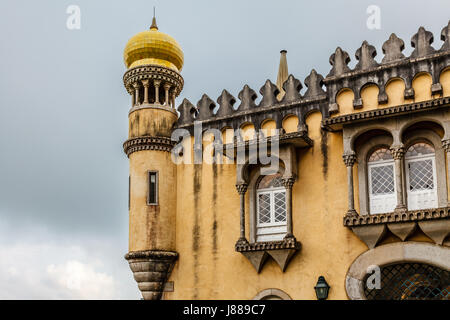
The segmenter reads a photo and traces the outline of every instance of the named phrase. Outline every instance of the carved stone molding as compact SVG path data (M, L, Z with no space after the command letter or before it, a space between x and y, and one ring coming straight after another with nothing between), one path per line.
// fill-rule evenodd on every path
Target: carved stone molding
M450 106L450 97L445 97L421 102L412 103L403 105L355 113L345 115L337 117L325 119L322 121L322 125L330 131L340 130L344 124L360 122L396 116L398 115L409 114L413 112L418 112Z
M344 154L343 156L343 160L347 168L348 167L353 167L354 164L357 158L355 153L350 153L352 154Z
M235 250L243 254L251 263L259 274L265 262L269 256L275 260L283 272L285 271L290 261L293 257L301 248L301 244L296 240L294 236L290 236L280 241L251 243L238 241L235 246Z
M248 188L248 185L246 184L237 184L236 186L237 192L238 190L239 195L242 195L246 193Z
M295 179L294 177L291 177L287 178L282 178L282 182L284 187L287 189L292 189L294 182L295 184Z
M403 241L404 241L418 228L437 244L442 245L445 239L450 233L450 207L443 208L409 211L370 215L348 216L344 216L344 225L350 229L370 248L374 248L384 236L387 230L391 231L395 235Z
M172 148L175 146L176 142L171 140L170 138L162 137L153 137L147 136L145 137L140 137L127 140L123 145L123 148L126 155L129 156L131 153L146 150L156 150L160 151L171 152Z
M391 153L393 157L395 160L399 160L403 159L405 152L405 150L403 146L395 146L391 148L390 149Z
M445 139L447 140L442 140L442 146L445 151L445 152L449 153L450 151L450 139Z
M144 299L147 300L160 300L166 283L177 259L178 259L178 253L170 251L136 251L134 252L130 252L125 255L125 259L128 261L134 277L136 281Z
M406 242L399 242L387 244L378 247L367 251L357 257L350 266L346 275L345 286L348 297L352 300L366 300L364 292L365 281L370 267L375 265L381 267L393 264L408 262L423 263L431 265L446 270L450 270L450 248L429 243L408 241Z
M178 96L182 90L184 85L184 81L181 75L175 71L171 69L160 66L152 65L146 65L144 66L140 66L129 69L124 75L123 79L124 85L128 92L132 92L134 83L142 82L146 80L161 81L165 83L168 83L175 88L176 97Z

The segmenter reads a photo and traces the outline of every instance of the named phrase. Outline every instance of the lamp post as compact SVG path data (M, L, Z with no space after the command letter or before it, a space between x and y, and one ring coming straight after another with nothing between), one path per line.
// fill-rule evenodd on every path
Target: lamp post
M314 287L316 294L318 300L325 300L327 299L330 287L323 276L320 276L318 279L316 286Z

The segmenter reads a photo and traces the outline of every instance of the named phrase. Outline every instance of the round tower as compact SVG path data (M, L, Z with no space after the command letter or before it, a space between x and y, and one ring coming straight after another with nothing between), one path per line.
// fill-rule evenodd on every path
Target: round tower
M124 144L124 150L129 159L130 167L129 192L129 251L125 257L129 263L144 299L160 299L166 282L178 256L175 245L176 207L176 166L171 159L171 150L175 144L170 137L178 117L175 107L175 99L180 93L183 87L183 79L180 73L183 66L184 56L180 46L172 37L159 31L154 17L153 22L149 30L138 33L129 40L124 51L124 61L127 68L123 78L125 87L131 97L131 108L129 112L129 138Z

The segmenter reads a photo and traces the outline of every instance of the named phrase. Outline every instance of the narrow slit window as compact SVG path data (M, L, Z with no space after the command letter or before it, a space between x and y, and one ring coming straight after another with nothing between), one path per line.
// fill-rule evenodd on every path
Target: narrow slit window
M149 180L148 199L148 204L150 205L154 205L158 204L158 172L153 171L149 171Z

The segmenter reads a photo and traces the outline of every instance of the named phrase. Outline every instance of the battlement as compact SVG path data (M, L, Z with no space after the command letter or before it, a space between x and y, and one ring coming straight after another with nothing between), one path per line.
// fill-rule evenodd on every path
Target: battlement
M405 48L405 42L393 33L383 45L382 49L384 56L380 62L376 62L377 50L365 40L355 54L357 63L353 70L349 67L350 57L348 53L339 47L335 51L330 57L329 61L332 67L326 78L319 74L313 69L304 81L307 90L303 95L299 93L303 87L302 83L291 74L282 86L285 94L281 100L276 99L280 90L268 79L259 91L262 97L260 103L256 105L257 93L247 85L239 92L238 97L240 103L238 107L234 107L237 101L234 96L224 89L216 101L219 107L215 114L216 104L208 95L204 94L195 107L189 100L184 99L177 109L181 113L176 127L192 130L194 121L201 121L204 129L214 128L221 130L225 128L237 129L248 123L253 123L255 131L259 131L266 120L270 119L275 121L277 129L283 130L282 123L285 118L294 115L298 117L298 131L307 131L305 119L308 114L314 111L321 112L323 120L343 114L337 98L340 93L345 90L351 90L353 94L352 111L362 109L364 104L361 91L372 84L378 88L377 107L387 106L390 98L386 90L387 85L394 80L402 80L404 84L404 95L405 103L416 102L415 98L416 94L413 85L414 79L423 74L429 74L431 78L430 97L436 98L445 95L440 78L442 74L450 65L450 20L448 25L443 28L440 37L443 42L438 50L432 46L434 39L433 34L422 27L411 38L412 53L408 58L402 53Z

